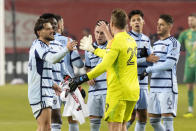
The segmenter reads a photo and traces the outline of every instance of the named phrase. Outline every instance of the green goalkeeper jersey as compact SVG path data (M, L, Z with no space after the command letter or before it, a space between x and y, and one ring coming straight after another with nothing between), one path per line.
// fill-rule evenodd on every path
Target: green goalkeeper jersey
M186 63L191 67L196 67L196 31L190 30L192 29L188 29L186 30L180 34L179 38L178 39L182 46L185 47L186 51Z

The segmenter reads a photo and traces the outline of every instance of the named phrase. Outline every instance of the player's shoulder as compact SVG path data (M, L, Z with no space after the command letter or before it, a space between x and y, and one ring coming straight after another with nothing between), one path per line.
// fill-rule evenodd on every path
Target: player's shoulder
M146 35L142 33L142 39L147 40L145 41L150 42L150 38Z
M48 48L48 45L42 41L38 39L37 39L33 41L32 47L36 48L37 49L43 49Z
M179 42L175 37L171 36L167 39L170 44L173 48L179 48L180 47L180 43Z

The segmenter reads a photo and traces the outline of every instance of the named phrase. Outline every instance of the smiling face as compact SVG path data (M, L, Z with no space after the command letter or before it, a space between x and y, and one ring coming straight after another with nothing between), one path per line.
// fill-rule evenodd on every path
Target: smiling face
M43 24L43 26L44 28L39 31L38 30L39 38L41 38L47 41L51 41L54 40L54 31L52 26L51 23L47 23Z
M130 25L132 28L132 30L138 33L141 33L143 28L144 22L143 18L138 14L134 15L133 15L130 20Z
M106 38L103 32L100 28L99 26L96 26L94 31L95 39L98 45L99 44L100 45L105 44L106 40Z

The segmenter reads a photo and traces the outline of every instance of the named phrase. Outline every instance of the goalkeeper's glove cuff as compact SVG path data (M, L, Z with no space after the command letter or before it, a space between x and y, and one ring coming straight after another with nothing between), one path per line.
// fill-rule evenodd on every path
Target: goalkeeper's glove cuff
M148 49L144 46L145 47L141 49L140 54L141 57L148 57L149 56L147 50Z
M140 80L143 80L148 74L145 69L140 76Z

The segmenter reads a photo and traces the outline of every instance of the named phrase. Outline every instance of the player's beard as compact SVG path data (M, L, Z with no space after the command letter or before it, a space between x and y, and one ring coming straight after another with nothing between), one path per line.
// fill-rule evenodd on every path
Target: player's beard
M49 36L44 38L48 41L53 41L54 39L54 35L53 37L51 36L52 37Z

